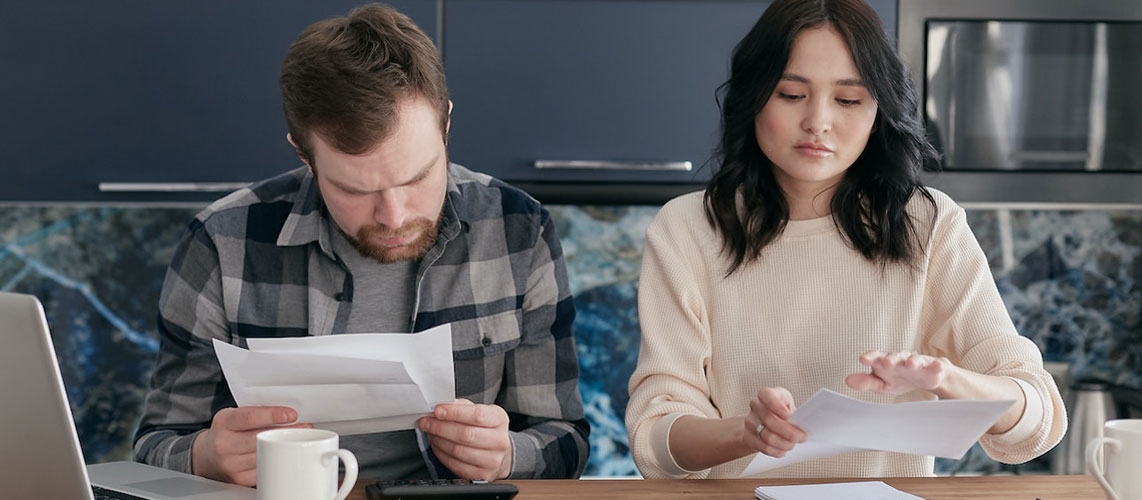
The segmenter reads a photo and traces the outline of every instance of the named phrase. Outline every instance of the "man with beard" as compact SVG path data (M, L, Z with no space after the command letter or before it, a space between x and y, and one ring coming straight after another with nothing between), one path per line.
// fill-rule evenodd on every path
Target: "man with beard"
M549 213L526 194L502 182L449 162L446 145L451 107L441 63L433 43L406 17L388 7L373 5L309 26L289 49L279 76L290 141L305 166L240 190L216 202L195 217L172 258L159 302L160 353L133 450L138 461L233 483L255 485L255 434L269 427L308 427L290 407L236 407L210 342L215 339L244 347L248 338L314 336L347 333L416 332L451 323L457 402L440 405L416 423L418 429L341 437L341 445L357 455L363 478L409 479L459 476L470 479L578 477L586 463L588 428L577 387L578 369L572 326L574 311L559 243Z

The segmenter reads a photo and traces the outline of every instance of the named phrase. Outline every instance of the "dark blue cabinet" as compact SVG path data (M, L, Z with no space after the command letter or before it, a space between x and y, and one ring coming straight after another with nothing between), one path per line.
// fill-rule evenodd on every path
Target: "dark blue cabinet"
M705 171L699 171L715 144L718 119L715 90L726 78L730 53L735 43L746 33L766 6L757 2L721 1L499 0L450 0L445 3L444 44L447 69L454 103L450 149L455 160L512 182L547 181L687 182L709 178ZM537 168L537 162L573 162L601 163L620 168ZM683 162L689 162L692 170L660 170ZM629 162L645 169L621 168Z
M207 0L191 2L45 0L40 2L8 2L0 19L0 153L0 201L173 201L210 199L220 194L101 191L100 184L242 183L264 178L299 164L286 139L277 80L281 58L303 28L316 20L345 13L361 0L250 2ZM714 92L727 76L730 52L769 3L749 0L391 0L441 45L454 103L450 149L454 160L537 192L531 184L581 189L575 201L631 201L630 196L666 187L668 194L696 188L710 176L706 164L717 141L718 115ZM896 0L871 1L893 32ZM659 170L687 163L691 170Z
M181 194L100 192L99 183L241 183L260 179L301 164L287 142L277 81L280 64L289 46L306 26L322 18L346 14L359 0L255 2L215 0L183 2L132 0L108 2L46 0L33 2L7 2L0 18L0 118L0 201L155 201L188 199ZM437 0L396 0L390 2L415 19L430 36L437 36Z
M718 139L719 115L714 92L726 80L732 49L756 21L769 2L730 0L446 0L443 36L445 59L454 104L450 150L455 160L533 190L547 183L574 184L587 195L569 198L585 201L609 183L623 183L617 195L655 185L705 182L711 173L707 163ZM873 2L888 26L894 27L895 0ZM690 171L653 168L674 166L689 161ZM587 168L565 168L572 160Z

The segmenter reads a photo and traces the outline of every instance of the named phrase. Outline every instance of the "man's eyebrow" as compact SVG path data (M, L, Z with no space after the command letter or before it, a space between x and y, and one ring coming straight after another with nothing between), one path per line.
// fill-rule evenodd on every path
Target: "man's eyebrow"
M427 177L440 158L440 154L437 154L423 167L419 171L412 179L397 186L403 186L415 183Z
M414 177L408 181L392 187L400 187L413 184L425 178L430 174L431 170L439 160L440 156L438 153L425 167L420 169ZM342 191L355 194L367 194L371 192L353 187L333 179L329 179L330 183Z
M331 178L328 181L332 184L338 189L342 191L347 193L358 194L366 194L367 192L345 184L341 182Z
M865 86L862 80L858 78L852 78L848 79L841 79L834 82L834 85L839 86L852 86L863 87ZM810 83L809 79L800 75L792 73L786 73L782 75L781 80L789 81L806 84Z

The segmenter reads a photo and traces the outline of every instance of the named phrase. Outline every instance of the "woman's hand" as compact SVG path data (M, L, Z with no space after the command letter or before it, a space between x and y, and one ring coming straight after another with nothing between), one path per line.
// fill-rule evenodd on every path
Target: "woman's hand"
M939 393L945 385L950 373L956 367L946 358L940 358L908 352L883 353L879 351L869 351L859 357L860 363L871 368L871 373L852 373L845 378L846 385L856 390L869 391L892 395L899 395L918 389Z
M795 408L793 397L787 389L780 387L760 389L757 395L750 403L750 412L744 420L743 441L749 448L776 458L782 457L797 444L807 440L807 433L788 421Z
M899 352L887 354L877 351L870 351L860 356L860 362L871 368L871 373L852 373L845 378L846 385L857 390L872 391L896 396L917 389L929 391L942 399L1011 400L1016 401L996 422L987 432L991 434L1001 434L1013 428L1022 416L1027 404L1027 400L1022 388L1013 378L980 374L957 366L945 357L934 357L908 352Z

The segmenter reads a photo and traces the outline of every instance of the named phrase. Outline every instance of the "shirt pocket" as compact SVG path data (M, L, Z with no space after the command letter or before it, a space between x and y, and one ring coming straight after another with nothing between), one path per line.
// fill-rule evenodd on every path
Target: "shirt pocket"
M453 322L451 326L453 358L459 360L474 359L503 353L515 348L520 342L521 335L522 315L521 310L511 310L487 316Z

